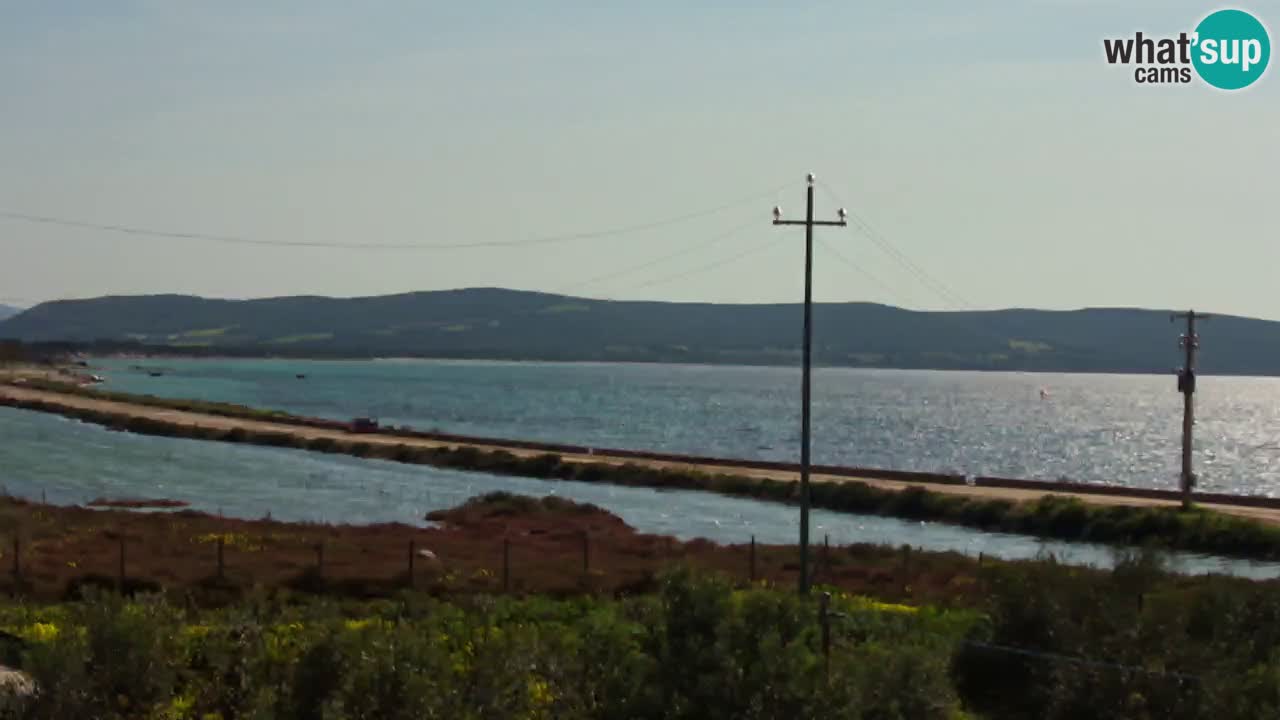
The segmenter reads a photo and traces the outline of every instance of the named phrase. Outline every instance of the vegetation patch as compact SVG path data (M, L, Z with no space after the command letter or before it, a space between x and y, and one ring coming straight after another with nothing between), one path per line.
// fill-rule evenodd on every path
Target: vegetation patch
M585 595L569 597L404 593L390 599L352 601L262 590L220 607L204 607L154 594L127 599L86 584L80 602L0 604L6 664L24 671L37 691L3 696L5 717L46 719L108 716L118 718L511 718L736 720L740 718L811 718L908 720L1139 718L1250 720L1276 716L1276 678L1280 677L1280 597L1274 584L1213 577L1177 578L1163 572L1156 557L1144 554L1123 558L1110 573L1064 567L1051 561L987 564L974 579L982 602L973 608L906 602L819 585L808 598L766 583L743 584L678 563L654 576L647 592L613 597Z
M305 333L280 337L264 341L267 344L290 344L308 342L317 342L333 339L333 333Z
M425 519L463 526L490 519L521 516L525 517L543 515L597 515L617 519L600 507L552 495L536 497L499 491L472 498L457 508L428 512Z
M223 327L204 329L200 329L185 331L182 336L190 338L202 338L217 337L223 335L230 330L234 329L236 325Z
M590 312L590 307L584 304L576 303L560 303L545 307L537 311L538 314L545 315L552 315L568 313L573 313Z
M188 502L171 499L158 499L126 498L114 499L99 497L88 502L87 506L92 507L140 509L151 508L155 509L164 508L181 508L190 506Z
M1032 354L1052 351L1052 346L1047 343L1036 341L1032 341L1013 339L1009 339L1008 344L1010 349Z

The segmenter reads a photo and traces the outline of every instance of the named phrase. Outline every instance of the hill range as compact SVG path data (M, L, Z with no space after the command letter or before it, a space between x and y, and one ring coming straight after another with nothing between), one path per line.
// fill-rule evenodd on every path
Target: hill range
M419 357L591 361L675 362L791 365L799 361L802 313L800 304L727 304L600 300L524 291L477 288L354 298L301 296L246 300L226 300L174 295L118 296L45 302L0 322L0 338L32 342L110 343L158 353L307 357ZM818 303L814 309L814 363L831 366L993 370L1167 373L1180 363L1177 342L1180 326L1170 324L1169 311L1111 308L1053 311L1018 309L987 311L914 311L870 303ZM1280 375L1280 322L1220 315L1202 326L1201 369L1210 374Z

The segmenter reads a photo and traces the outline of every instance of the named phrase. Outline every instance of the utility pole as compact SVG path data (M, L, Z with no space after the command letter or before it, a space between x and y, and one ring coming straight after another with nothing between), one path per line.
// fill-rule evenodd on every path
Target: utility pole
M1190 509L1195 478L1192 467L1192 460L1194 416L1194 395L1196 383L1195 366L1197 352L1199 348L1199 339L1196 329L1196 320L1210 319L1210 315L1196 313L1193 309L1187 312L1171 314L1171 322L1181 319L1186 319L1186 332L1180 337L1179 346L1185 352L1184 365L1178 372L1178 391L1184 395L1184 404L1180 485L1183 509Z
M810 427L812 308L812 274L813 226L845 226L847 212L842 208L838 210L838 221L814 221L814 191L815 177L811 172L807 177L807 207L805 220L783 220L781 207L773 208L773 225L805 225L805 259L804 274L805 280L803 334L802 407L801 436L800 489L801 498L800 535L799 591L801 595L807 595L810 582L809 561L810 463Z

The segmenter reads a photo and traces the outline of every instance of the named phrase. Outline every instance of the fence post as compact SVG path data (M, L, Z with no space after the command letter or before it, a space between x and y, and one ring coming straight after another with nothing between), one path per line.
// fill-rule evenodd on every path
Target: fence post
M117 588L119 593L123 594L125 585L125 540L123 534L118 537L119 543L119 558L118 567Z
M217 578L220 580L224 578L224 551L225 539L223 536L219 536L217 543Z
M831 645L830 622L830 606L831 596L829 592L825 592L820 596L819 611L819 617L821 629L821 637L823 657L825 682L829 685L830 677L830 655Z
M829 534L824 534L824 539L822 563L824 571L827 575L826 579L829 583L831 576L830 551Z
M410 589L414 589L416 585L415 564L415 557L416 551L414 539L410 539L408 546L408 585Z
M510 539L504 536L503 543L503 593L509 593L510 589Z
M756 540L753 534L750 541L749 560L749 576L750 582L754 583L757 575L756 550Z

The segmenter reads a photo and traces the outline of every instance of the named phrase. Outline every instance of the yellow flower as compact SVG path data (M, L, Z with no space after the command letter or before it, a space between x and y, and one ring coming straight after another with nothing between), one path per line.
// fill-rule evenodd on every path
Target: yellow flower
M32 640L36 642L47 642L58 637L59 633L59 629L55 624L51 623L36 622L27 628L24 634Z
M175 720L185 719L189 716L195 704L194 698L187 695L175 696L171 701L163 716Z
M191 541L202 544L212 544L220 540L227 546L248 552L254 552L262 550L262 545L243 533L207 533L191 537Z
M905 614L912 614L918 612L918 608L911 606L899 604L884 603L876 601L867 601L867 605L870 609L882 612L898 613Z
M549 685L545 680L535 679L530 682L527 688L530 702L537 707L542 707L550 704L554 699L554 695L551 690Z
M183 628L182 634L186 637L191 638L201 638L207 636L210 631L210 627L203 625L190 625Z

